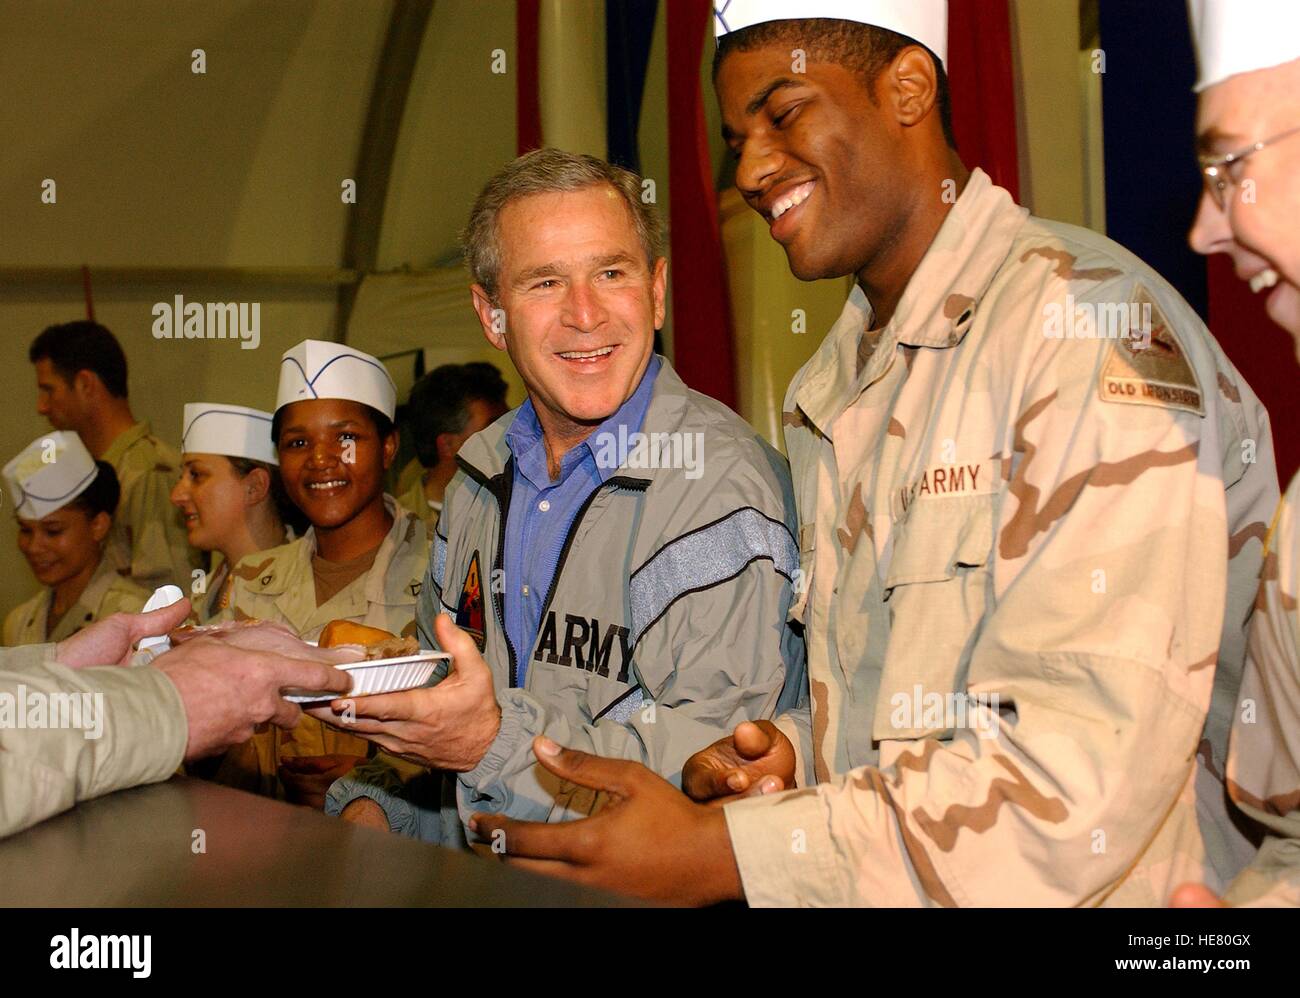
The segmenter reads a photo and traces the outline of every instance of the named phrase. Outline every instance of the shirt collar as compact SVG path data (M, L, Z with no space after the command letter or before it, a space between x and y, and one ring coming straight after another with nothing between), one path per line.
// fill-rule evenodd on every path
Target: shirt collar
M581 445L572 448L562 457L559 481L563 481L577 464L591 457L603 484L619 471L617 466L604 467L597 457L595 442L608 433L617 441L621 427L625 435L639 431L644 423L662 361L658 355L653 355L636 389L611 416L601 423ZM517 470L538 488L547 488L554 484L550 477L542 431L531 399L527 399L520 408L505 434L506 443L514 457Z
M807 366L794 399L807 418L828 437L831 423L882 370L898 345L943 349L959 345L972 325L979 302L1003 263L1028 213L977 167L921 260L862 375L858 371L858 345L874 314L864 292L855 284L841 315Z
M136 423L130 428L124 431L115 438L100 459L112 465L116 466L130 446L150 432L150 426L148 422L143 420Z

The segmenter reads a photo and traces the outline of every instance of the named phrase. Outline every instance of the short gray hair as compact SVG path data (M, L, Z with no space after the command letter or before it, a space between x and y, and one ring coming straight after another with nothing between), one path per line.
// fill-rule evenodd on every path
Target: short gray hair
M642 178L633 172L590 155L570 153L554 148L542 148L518 157L489 180L477 197L462 237L465 261L473 281L484 288L493 304L498 302L501 255L497 220L502 209L512 201L535 194L569 192L604 184L611 186L624 200L650 269L662 252L662 227L655 206L642 200Z

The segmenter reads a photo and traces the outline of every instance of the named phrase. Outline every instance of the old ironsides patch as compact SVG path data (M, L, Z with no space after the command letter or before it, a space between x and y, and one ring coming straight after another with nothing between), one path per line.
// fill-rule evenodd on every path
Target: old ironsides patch
M1138 314L1148 314L1145 306L1149 306L1150 330L1130 330L1129 335L1114 340L1108 350L1101 374L1099 389L1102 401L1173 408L1204 416L1202 393L1198 380L1177 336L1157 303L1147 290L1139 284L1135 289L1134 301L1138 306Z

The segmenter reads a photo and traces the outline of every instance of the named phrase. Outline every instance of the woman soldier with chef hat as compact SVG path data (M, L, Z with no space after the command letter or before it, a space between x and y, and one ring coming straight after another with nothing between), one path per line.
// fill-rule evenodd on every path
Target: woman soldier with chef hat
M431 539L423 523L384 492L384 478L397 453L396 388L385 366L373 356L340 344L307 339L283 354L272 432L285 491L311 524L303 538L244 558L233 570L228 605L222 616L283 622L306 640L315 640L329 621L345 620L403 635L414 635L416 602L428 560ZM219 780L321 808L328 785L368 754L369 743L305 716L291 732L272 730L258 735L228 757Z
M62 641L90 623L119 611L140 612L150 592L115 571L111 561L102 557L121 490L111 464L94 460L75 432L59 431L40 436L2 469L19 528L18 544L43 590L10 612L3 625L5 646Z
M181 475L171 492L171 502L182 511L190 546L217 554L212 570L196 578L191 586L192 604L199 623L205 624L227 605L233 576L229 570L246 556L283 544L294 535L285 527L291 508L280 481L277 453L271 436L272 414L234 404L186 403L183 414Z

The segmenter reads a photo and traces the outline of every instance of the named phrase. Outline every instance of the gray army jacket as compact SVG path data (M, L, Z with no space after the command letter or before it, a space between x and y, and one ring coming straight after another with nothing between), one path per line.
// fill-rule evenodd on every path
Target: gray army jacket
M787 620L798 575L794 503L786 461L722 403L689 390L665 361L655 382L639 449L634 439L620 453L619 469L583 503L565 540L533 648L512 648L504 626L503 538L514 470L506 438L513 412L466 442L447 496L416 613L422 646L434 647L432 620L443 611L477 636L496 680L503 721L498 736L476 768L462 774L423 774L404 783L396 768L376 759L335 784L325 810L335 814L358 796L369 796L384 807L393 830L444 843L464 842L462 823L472 812L503 813L525 820L562 820L587 814L597 806L597 795L575 786L558 786L533 758L530 741L538 733L588 752L640 761L677 784L685 760L744 720L767 718L807 700L802 638ZM518 656L529 655L524 688L513 686Z

